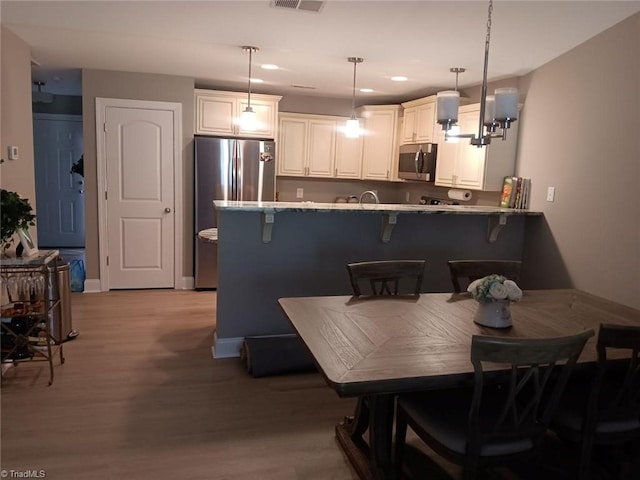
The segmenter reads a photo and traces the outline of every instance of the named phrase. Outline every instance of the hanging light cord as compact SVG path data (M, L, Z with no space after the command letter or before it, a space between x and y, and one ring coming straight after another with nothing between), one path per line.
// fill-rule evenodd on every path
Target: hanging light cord
M483 79L481 91L481 95L478 137L480 141L483 137L483 122L486 106L487 80L489 53L490 44L491 26L492 22L491 21L493 6L493 0L490 0L488 9L487 30L485 44L484 66Z
M354 65L353 81L352 98L352 119L355 119L355 100L356 80L356 71L357 63L358 63L356 59L355 58L353 63Z
M250 110L251 107L250 101L251 93L251 77L252 57L252 52L254 51L254 47L248 47L249 55L249 67L248 88L248 105L247 105Z

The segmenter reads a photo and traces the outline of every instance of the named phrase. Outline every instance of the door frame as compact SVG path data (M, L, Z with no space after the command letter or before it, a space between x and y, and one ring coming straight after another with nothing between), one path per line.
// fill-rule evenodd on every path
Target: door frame
M95 101L96 111L97 180L98 214L98 228L100 283L100 291L109 291L109 282L107 261L108 251L107 204L106 195L106 140L105 135L106 109L110 107L155 110L169 110L173 112L174 150L173 154L174 178L174 289L182 289L184 239L183 192L182 170L183 166L182 149L182 104L173 102L149 101L120 99L96 97Z

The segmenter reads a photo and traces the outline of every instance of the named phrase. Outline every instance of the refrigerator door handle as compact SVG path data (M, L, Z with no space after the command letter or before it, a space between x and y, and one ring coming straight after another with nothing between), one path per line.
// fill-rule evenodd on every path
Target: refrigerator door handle
M235 164L236 184L236 197L235 199L239 201L243 200L243 167L242 146L242 142L238 140L235 142L236 148L236 160Z
M236 141L232 140L230 143L230 155L229 176L230 194L231 200L237 200L237 187L236 164Z

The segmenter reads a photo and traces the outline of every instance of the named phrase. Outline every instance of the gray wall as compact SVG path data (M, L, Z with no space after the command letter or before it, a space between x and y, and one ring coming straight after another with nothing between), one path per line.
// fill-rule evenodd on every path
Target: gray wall
M529 274L537 277L537 283L571 284L581 289L640 309L640 198L637 194L640 174L640 13L628 19L543 66L521 80L520 85L526 95L521 122L517 174L532 178L531 209L544 212L544 220L528 231L525 257L526 266L535 266ZM556 186L555 203L545 201L547 186Z
M99 279L98 210L96 156L96 132L95 97L172 102L182 103L183 165L183 195L184 239L183 270L184 276L193 276L193 156L194 108L194 82L192 78L174 76L98 70L83 70L82 75L83 103L83 128L85 155L84 160L85 169L86 269L88 279Z

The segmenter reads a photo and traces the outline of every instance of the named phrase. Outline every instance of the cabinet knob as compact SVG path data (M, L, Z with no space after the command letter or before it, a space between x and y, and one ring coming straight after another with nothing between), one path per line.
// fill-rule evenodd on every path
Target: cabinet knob
M167 206L164 210L165 213L169 213L171 212L171 208L168 207Z

